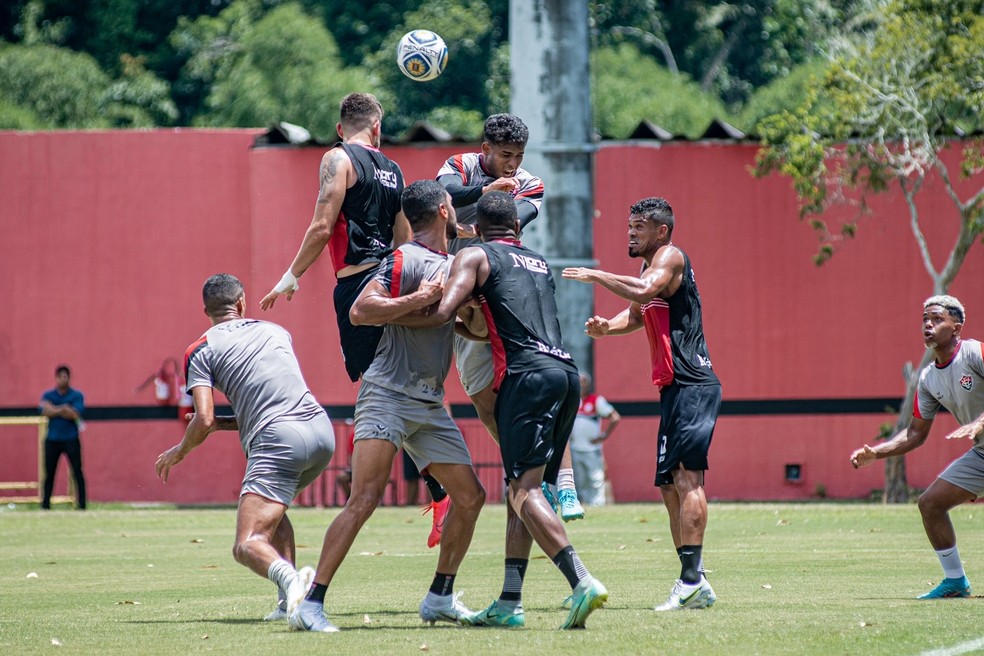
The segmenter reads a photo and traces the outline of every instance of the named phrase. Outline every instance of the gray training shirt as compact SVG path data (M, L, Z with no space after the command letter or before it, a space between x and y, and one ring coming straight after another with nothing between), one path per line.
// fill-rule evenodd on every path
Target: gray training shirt
M257 433L276 419L308 419L324 411L309 391L292 348L290 335L285 329L273 323L250 319L241 319L221 323L211 328L185 352L186 387L210 386L227 395L237 419L243 451L248 454L250 443Z
M981 342L967 338L959 343L957 351L948 363L941 365L934 362L926 367L920 375L914 412L915 417L932 420L942 405L950 411L961 425L969 423L984 413L984 352ZM984 449L984 444L979 443L977 448Z
M444 398L444 383L451 364L454 321L436 328L410 328L394 324L386 325L372 364L363 376L364 380L424 402L442 403ZM414 292L423 280L436 278L440 271L448 272L453 258L449 254L433 250L414 241L403 245L386 258L377 271L373 279L387 289L393 298Z

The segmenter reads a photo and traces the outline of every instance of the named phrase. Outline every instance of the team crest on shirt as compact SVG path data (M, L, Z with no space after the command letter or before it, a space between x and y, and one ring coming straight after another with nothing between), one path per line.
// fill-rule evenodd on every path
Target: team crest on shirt
M973 377L969 374L965 374L961 376L959 382L961 387L968 391L971 391L973 387Z

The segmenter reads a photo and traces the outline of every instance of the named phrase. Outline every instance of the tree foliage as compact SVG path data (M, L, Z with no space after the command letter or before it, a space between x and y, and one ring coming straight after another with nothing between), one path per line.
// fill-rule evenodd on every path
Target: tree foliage
M958 143L953 137L981 128L984 111L984 2L980 0L893 0L887 4L880 23L857 43L848 44L832 62L822 87L809 95L807 103L793 111L784 111L759 123L765 144L758 156L757 171L761 175L776 171L789 176L800 199L802 216L808 217L822 239L817 264L829 260L842 238L854 235L858 219L868 211L867 196L890 189L900 190L906 202L908 224L919 249L935 295L947 292L971 248L984 232L984 147L980 139ZM930 178L944 185L953 207L935 209L933 226L949 220L956 224L957 235L944 262L934 261L924 233L927 226L915 200ZM889 500L904 501L908 496L903 461L897 461L887 468L886 495ZM905 399L896 429L901 430L908 422L920 367L909 369ZM842 204L855 208L839 231L829 228L827 209ZM959 160L959 171L950 170L954 159Z

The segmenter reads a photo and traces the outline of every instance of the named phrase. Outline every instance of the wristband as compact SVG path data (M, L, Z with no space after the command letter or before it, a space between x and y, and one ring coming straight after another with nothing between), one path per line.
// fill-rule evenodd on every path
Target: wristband
M274 291L278 293L283 293L289 291L296 291L299 289L298 280L288 268L288 270L274 288Z

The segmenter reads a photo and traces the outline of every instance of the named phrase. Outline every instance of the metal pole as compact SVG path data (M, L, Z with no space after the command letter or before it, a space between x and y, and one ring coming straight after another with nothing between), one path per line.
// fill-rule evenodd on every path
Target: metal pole
M551 266L556 283L558 307L565 344L581 370L593 373L592 341L584 333L584 320L593 314L593 286L562 280L559 273L564 266L594 266L592 225L594 212L592 165L594 151L590 102L588 16L588 0L513 0L510 4L511 92L511 112L521 117L531 130L523 166L544 180L545 194L539 217L525 229L522 241L546 257Z

